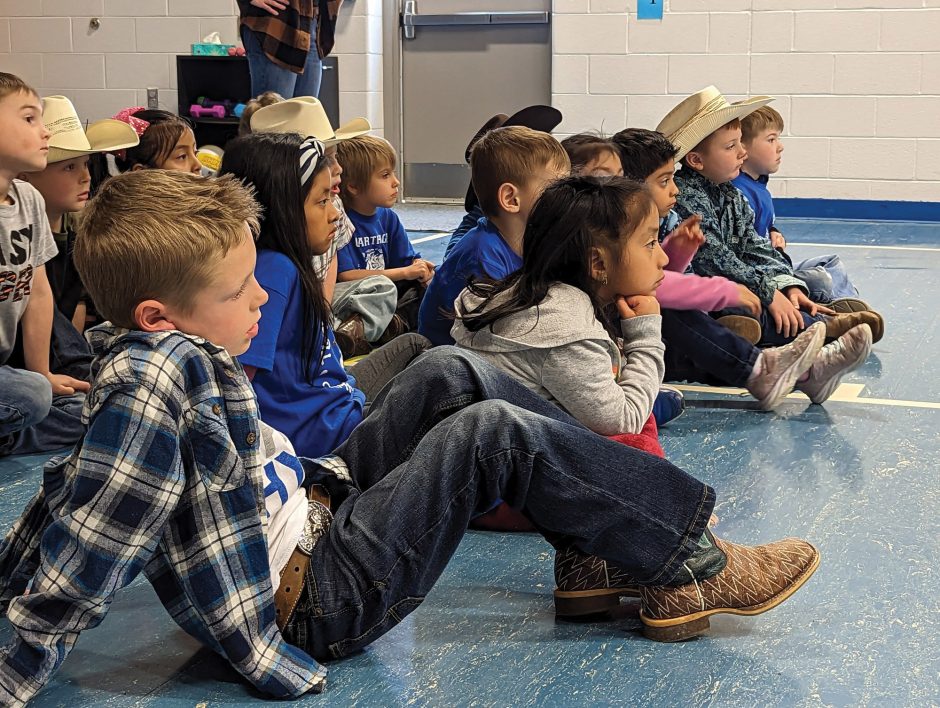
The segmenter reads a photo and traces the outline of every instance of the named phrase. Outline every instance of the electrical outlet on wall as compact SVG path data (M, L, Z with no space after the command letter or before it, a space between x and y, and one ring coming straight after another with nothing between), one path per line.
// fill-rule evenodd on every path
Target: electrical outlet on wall
M159 105L158 88L154 87L147 88L147 105L148 109L158 109Z

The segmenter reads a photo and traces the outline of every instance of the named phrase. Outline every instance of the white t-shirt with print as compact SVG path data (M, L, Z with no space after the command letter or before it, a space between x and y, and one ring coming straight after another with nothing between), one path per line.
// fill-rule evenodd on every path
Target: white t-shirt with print
M8 193L11 203L0 202L0 365L6 362L14 346L18 324L27 306L35 270L53 258L58 251L45 211L45 204L41 195L31 184L18 180L13 180Z

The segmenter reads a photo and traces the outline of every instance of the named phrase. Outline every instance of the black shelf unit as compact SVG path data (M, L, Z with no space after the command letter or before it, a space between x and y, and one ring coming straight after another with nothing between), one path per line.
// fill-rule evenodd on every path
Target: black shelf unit
M248 60L244 57L177 55L178 114L188 118L193 122L197 145L214 144L224 148L228 141L237 136L239 118L194 118L189 115L190 106L201 96L220 101L230 100L236 103L244 103L252 98ZM339 127L339 106L338 65L336 57L328 57L323 61L324 69L319 99L322 103L333 126Z

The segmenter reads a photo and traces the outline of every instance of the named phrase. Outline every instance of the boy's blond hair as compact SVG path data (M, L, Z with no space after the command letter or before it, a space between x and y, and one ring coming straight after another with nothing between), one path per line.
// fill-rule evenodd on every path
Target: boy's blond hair
M550 134L520 126L511 126L492 130L481 137L474 145L470 157L472 185L483 212L488 217L499 216L498 192L501 184L510 183L521 189L525 187L538 171L550 166L565 170L570 169L570 160L560 143Z
M772 129L779 133L783 131L784 127L784 122L780 113L770 106L763 106L741 119L742 138L742 142L748 143L755 138L762 132Z
M341 197L346 200L353 196L349 191L351 187L361 191L367 189L375 171L385 166L393 170L396 166L396 153L390 144L384 139L368 135L364 135L351 139L338 142L336 158L343 170L341 186Z
M134 308L146 299L162 300L190 313L195 295L211 281L222 258L245 239L245 222L254 236L259 232L259 208L250 190L232 176L210 179L176 171L160 170L136 170L109 179L79 215L74 253L74 262L96 306L103 316L119 326L135 329Z
M17 93L28 93L38 97L38 92L28 84L16 75L4 72L0 72L0 101L10 95Z

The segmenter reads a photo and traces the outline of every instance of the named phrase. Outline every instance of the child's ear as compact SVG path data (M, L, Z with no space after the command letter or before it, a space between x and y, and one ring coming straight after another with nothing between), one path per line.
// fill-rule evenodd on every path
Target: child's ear
M704 167L704 165L701 152L696 151L691 151L685 155L685 164L695 171L701 172Z
M345 182L344 181L343 186L345 190L349 195L354 197L358 196L360 192L359 188L352 184L353 183Z
M497 198L499 207L504 211L511 213L518 213L521 209L521 200L519 191L517 187L511 183L503 183L498 187Z
M29 182L29 173L19 173L16 177L16 179L26 182Z
M148 332L168 331L177 329L176 325L171 319L170 312L165 304L157 300L149 299L141 302L134 308L133 317L136 326L143 331Z
M131 168L131 171L136 171L144 169L146 169L145 166L139 163L135 163Z
M592 279L599 282L606 282L608 277L605 261L605 255L601 250L596 247L591 247L590 252L590 266Z

